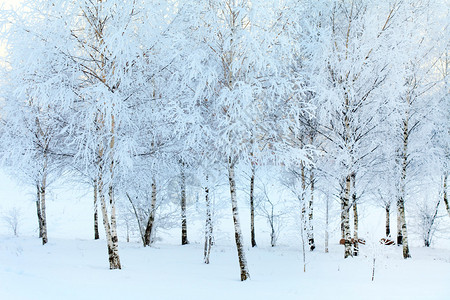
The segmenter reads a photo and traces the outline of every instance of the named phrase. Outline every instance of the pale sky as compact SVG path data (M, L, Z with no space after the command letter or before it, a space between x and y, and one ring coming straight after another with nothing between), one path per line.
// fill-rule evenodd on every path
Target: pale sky
M8 9L12 7L16 6L22 1L20 0L0 0L0 7L5 8L3 9ZM0 56L4 56L5 54L4 45L0 44Z
M16 4L20 3L20 0L0 0L0 6L4 6L4 8L9 8L9 6L14 5L18 5Z

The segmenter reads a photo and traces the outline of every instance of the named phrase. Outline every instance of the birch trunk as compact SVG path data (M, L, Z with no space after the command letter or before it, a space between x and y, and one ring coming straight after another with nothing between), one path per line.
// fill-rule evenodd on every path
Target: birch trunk
M271 227L271 247L275 247L276 245L276 235L274 225L273 221L274 222L273 218L272 216Z
M212 219L211 204L211 200L209 196L208 177L207 175L206 178L207 185L205 188L206 213L205 235L204 254L204 262L205 264L209 264L210 259L210 255L212 244L212 236L213 230Z
M44 164L42 178L40 189L41 214L42 234L42 244L45 245L48 241L47 231L46 210L46 194L47 172L47 156L45 152L44 155Z
M110 173L110 180L109 184L108 189L109 202L111 211L111 229L112 251L113 253L111 257L113 262L114 269L121 269L121 267L118 250L118 243L117 224L115 207L114 188L113 186L114 182L114 172L115 162L114 158L115 142L115 117L113 113L111 115L111 127L110 132L111 136L109 146Z
M98 192L100 200L100 204L102 213L103 224L105 229L105 235L107 242L110 269L121 269L120 260L118 250L118 243L117 236L114 237L112 228L113 222L110 223L108 215L107 207L104 190L104 185L102 172L102 168L100 167L98 182ZM111 215L113 214L113 210L111 206ZM115 208L114 211L115 214Z
M302 187L301 196L301 214L302 228L303 232L307 234L308 232L306 214L306 184L305 167L303 163L302 162L301 169L301 189Z
M400 217L402 221L401 227L402 231L403 254L403 258L410 258L411 256L409 252L408 239L407 232L407 228L405 220L405 215L404 200L405 199L401 198L399 200L399 208L398 206Z
M307 233L308 237L308 241L310 249L311 252L315 249L315 245L313 227L313 212L314 194L314 190L315 186L314 185L315 181L313 169L311 169L310 174L310 188L311 192L310 199L308 206L309 210L308 223L308 231Z
M354 234L353 253L354 257L359 255L358 230L358 223L359 221L358 216L357 203L356 188L356 184L355 182L356 176L354 172L351 177L352 181L352 186L353 190L352 197L353 213L354 217Z
M358 232L358 221L359 223L358 214L357 205L356 201L353 205L354 221L354 249L353 254L354 256L358 256L359 254L359 244L358 239L359 241Z
M250 202L251 222L251 243L252 247L256 247L257 246L255 236L255 229L254 218L255 220L254 211L254 189L255 171L255 167L253 163L252 164L251 172L250 189Z
M115 141L116 124L115 115L115 106L113 102L111 107L107 108L107 103L109 99L97 99L99 105L96 116L96 132L98 139L97 158L97 191L100 202L101 210L107 243L110 269L121 269L121 265L119 257L116 213L114 193L114 179L115 161L114 154L116 146ZM107 57L108 50L105 44L103 34L106 22L111 16L102 16L103 4L104 0L89 1L89 9L83 12L83 16L86 20L88 25L93 31L93 45L86 45L86 49L92 49L91 57L96 63L97 67L96 70L90 70L84 74L97 82L97 79L107 86L107 75L114 72L115 67L113 60ZM106 202L106 194L108 194L109 203ZM109 175L106 182L104 176ZM106 148L108 151L108 155L105 154ZM115 86L117 82L110 85ZM90 31L86 27L85 31ZM112 61L112 65L107 64ZM111 111L106 114L105 111ZM109 219L108 210L110 215Z
M432 238L432 232L434 223L437 217L438 212L439 210L440 200L438 200L437 204L436 204L434 212L431 218L430 218L428 226L427 231L424 238L424 246L426 247L430 247Z
M181 183L180 181L181 189L181 223L182 227L181 244L185 245L189 243L187 234L187 230L186 209L186 185L185 176L184 165L185 164L181 163Z
M134 214L138 225L140 236L144 246L145 247L144 229L142 225L141 224L141 219L137 211L136 207L133 202L129 194L130 193L126 193L126 197L127 197L133 209Z
M235 173L234 168L234 163L230 156L228 159L228 166L229 180L230 190L232 209L233 220L235 232L235 239L240 267L240 276L242 282L250 278L250 276L245 255L242 236L239 218L237 202L236 191Z
M406 220L405 211L406 180L408 161L408 153L409 125L409 114L407 110L406 116L403 122L403 149L401 159L402 157L402 171L400 181L400 192L399 197L397 201L398 215L398 226L401 230L401 232L398 232L397 241L403 245L403 256L405 259L411 257L409 251ZM409 97L407 97L408 103L409 105Z
M385 210L386 216L385 220L386 218L386 225L385 223L386 231L386 238L389 238L390 236L390 205L388 205L390 204L386 205Z
M342 210L341 214L342 218L342 224L344 239L344 249L345 247L344 255L344 259L352 255L352 245L351 241L350 222L349 214L350 206L350 201L349 201L351 185L351 175L348 175L344 178L342 187L343 189L341 193L341 204Z
M146 228L144 235L144 247L149 246L151 245L152 241L152 233L154 225L155 216L156 210L156 199L157 201L156 194L157 190L156 189L156 183L154 177L153 179L152 186L151 203L151 207L149 216Z
M397 244L398 246L402 245L403 241L402 230L402 220L400 210L400 206L399 199L397 199Z
M37 214L39 229L39 238L42 238L42 231L43 233L42 224L42 219L41 208L40 191L39 185L38 184L36 185L37 193L36 204Z
M447 187L447 180L448 174L449 173L445 172L443 178L443 198L446 208L447 211L450 218L450 208L448 200Z
M97 180L94 180L93 184L94 190L94 239L97 240L99 239L99 235L98 220L98 197L97 184Z

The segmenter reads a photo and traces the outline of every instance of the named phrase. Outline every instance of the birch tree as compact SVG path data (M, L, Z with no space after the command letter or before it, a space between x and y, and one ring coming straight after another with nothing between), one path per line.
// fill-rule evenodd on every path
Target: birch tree
M263 136L266 141L276 137L273 132L266 130L274 121L268 122L267 116L275 113L276 103L281 100L289 83L282 75L287 73L283 65L280 45L284 37L282 29L283 25L276 22L274 16L283 9L282 2L277 2L267 10L266 3L251 3L247 1L233 0L235 1L204 1L192 3L188 1L182 7L189 18L191 31L187 31L190 37L187 60L183 77L191 91L189 95L195 104L209 102L210 113L215 117L209 125L211 129L219 133L216 149L221 161L226 163L228 173L234 228L242 281L250 278L245 256L239 219L236 189L236 176L235 169L238 163L251 152L250 142L253 136ZM284 57L287 61L292 56L287 50Z
M350 211L352 207L352 193L353 187L352 178L356 173L361 174L360 168L367 168L378 146L371 142L377 127L383 120L378 113L387 106L385 90L392 68L387 57L390 53L394 55L398 49L393 46L394 29L399 23L396 17L401 6L400 2L384 3L369 1L344 1L320 2L309 3L308 10L312 12L306 20L306 30L299 36L304 36L311 42L305 49L308 58L304 63L305 67L311 71L311 83L314 88L314 103L320 108L317 117L319 124L318 131L328 143L325 147L328 156L334 164L334 176L340 181L340 190L342 233L345 240L345 250L344 257L352 256L350 226ZM323 51L313 52L318 47Z

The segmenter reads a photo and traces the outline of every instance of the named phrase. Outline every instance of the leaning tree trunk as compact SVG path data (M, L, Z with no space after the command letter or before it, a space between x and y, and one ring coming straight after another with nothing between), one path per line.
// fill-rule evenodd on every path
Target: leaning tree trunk
M240 224L238 210L236 192L236 184L235 177L234 162L230 156L228 159L228 166L229 180L230 190L232 209L233 220L235 232L235 239L238 255L240 267L240 276L242 282L250 278L250 276L245 255L243 242Z
M42 178L40 189L41 216L42 234L42 244L45 245L48 241L47 231L46 210L46 194L47 172L47 156L44 152L44 164Z
M389 238L390 236L390 204L388 204L385 206L385 210L386 218L385 217L386 222L385 226L386 230L386 238Z
M209 265L209 261L212 244L212 235L213 231L212 216L211 199L210 199L208 183L208 176L206 176L206 182L207 184L205 188L206 213L205 235L204 254L204 263Z
M41 204L40 195L40 191L39 184L36 185L37 193L36 204L37 214L39 229L39 238L42 238L43 231L42 224Z
M408 125L409 121L409 114L410 113L406 112L406 117L403 122L403 150L401 155L402 163L402 171L400 181L400 193L397 201L398 217L397 219L398 223L398 228L402 229L398 234L397 238L397 242L403 245L403 256L405 259L411 257L409 251L407 232L406 218L405 213L405 206L406 184L407 169L408 163L408 149L409 129Z
M439 199L435 207L434 212L432 216L428 221L429 221L427 231L424 238L424 246L426 247L430 247L432 238L432 232L434 223L437 217L438 211L439 211L440 199Z
M355 182L355 178L356 178L355 174L352 174L352 189L353 187L352 200L354 219L354 241L353 245L354 249L353 253L354 257L359 255L358 232L358 223L359 221L358 216L356 191L355 186L356 186Z
M181 235L182 240L181 245L185 245L189 243L188 239L187 230L186 208L186 183L185 176L184 163L181 163L181 183L180 181L181 189L181 217L182 233L182 237Z
M342 224L344 239L344 249L345 247L344 255L344 259L352 255L352 245L351 241L350 222L349 212L350 208L350 199L351 179L351 175L348 175L344 178L343 182L341 194L341 204L342 210L341 214L342 218Z
M153 178L152 186L151 203L151 207L149 216L143 240L144 240L144 247L149 246L151 245L152 241L152 234L154 226L154 223L156 211L156 199L157 201L156 194L157 192L155 179Z
M255 167L253 163L252 162L251 170L250 191L250 203L251 223L251 243L252 247L256 247L257 246L255 236L255 226L254 222L255 218L254 207L254 189L255 171Z
M94 180L93 184L94 190L94 239L97 240L99 239L99 235L98 218L98 195L97 184L97 180Z
M311 169L310 174L310 188L311 192L310 199L308 206L309 210L308 223L308 229L307 233L309 246L310 247L310 251L312 251L315 249L315 245L313 227L313 211L314 195L314 191L315 187L314 184L315 182L314 173L313 169Z

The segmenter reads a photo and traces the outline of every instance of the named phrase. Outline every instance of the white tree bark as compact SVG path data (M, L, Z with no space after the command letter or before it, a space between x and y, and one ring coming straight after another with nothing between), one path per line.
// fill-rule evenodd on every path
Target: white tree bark
M42 232L42 244L45 245L48 241L47 229L46 212L46 197L47 175L47 166L48 160L47 155L44 151L44 165L42 171L42 179L40 189L41 216Z
M121 269L121 266L118 249L118 240L116 228L112 228L116 226L116 222L109 221L108 212L105 196L103 176L102 171L104 170L100 165L99 170L98 181L98 192L100 200L104 229L105 227L105 236L106 236L108 252L110 269ZM111 216L111 219L115 218L115 211L114 202L113 196L111 191L109 191Z
M245 254L240 223L239 218L237 202L236 191L236 186L234 166L234 162L230 156L228 162L228 166L229 180L230 190L232 209L233 220L235 232L235 239L238 255L239 263L240 267L241 281L244 281L250 278L250 276L246 259Z
M354 257L359 255L359 246L358 239L359 241L358 232L358 226L359 222L358 215L357 205L356 188L355 190L356 185L355 181L356 177L354 173L352 175L352 186L353 190L352 197L352 201L354 221L354 234L353 253Z
M314 194L315 185L314 171L312 168L310 171L310 192L311 190L310 200L308 204L309 215L308 216L308 229L307 233L309 248L310 246L310 251L313 251L315 248L314 234L313 227L313 214Z
M344 249L345 247L344 255L344 259L352 255L352 245L351 241L350 222L349 212L350 208L350 201L349 196L350 198L351 180L351 175L347 175L343 180L342 186L341 197L341 201L342 213L341 211L342 219L342 227L344 238Z
M402 169L400 181L400 185L399 196L397 202L398 214L397 219L398 223L398 227L401 231L397 238L398 242L403 245L403 256L405 259L411 257L409 251L406 220L405 211L406 182L407 175L408 157L408 152L409 130L409 113L407 110L405 117L403 121L403 147L401 156L402 162ZM407 95L407 100L409 105L409 95Z
M144 247L146 246L150 246L152 242L152 233L153 231L156 212L156 203L157 197L156 182L154 178L153 177L152 188L151 201L151 205L150 212L143 240L144 240Z
M256 247L257 246L255 236L255 226L254 221L255 217L254 208L254 189L255 171L255 167L253 163L252 162L251 170L250 191L250 202L251 222L251 243L252 247Z
M36 186L36 192L37 190L36 197L37 195L36 202L37 216L38 220L39 232L39 238L42 238L42 218L41 211L40 188L38 183Z
M98 217L98 193L97 180L95 180L93 181L94 193L94 239L97 240L99 239Z
M204 262L205 264L209 264L210 260L210 254L212 246L213 233L212 214L212 208L208 184L208 176L206 176L205 198L206 204L206 215L205 234L204 255Z
M181 162L180 186L181 188L181 227L182 231L181 240L181 244L184 245L189 244L187 232L187 227L186 206L186 184L184 164L185 163Z

